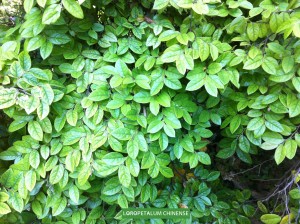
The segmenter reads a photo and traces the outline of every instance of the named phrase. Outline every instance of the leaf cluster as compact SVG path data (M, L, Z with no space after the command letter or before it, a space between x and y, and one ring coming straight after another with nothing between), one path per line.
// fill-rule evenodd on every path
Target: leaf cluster
M1 174L0 214L9 217L13 212L30 211L27 218L39 219L46 223L127 223L132 220L123 220L117 212L120 208L135 207L188 207L192 212L189 220L172 220L168 223L214 223L249 223L256 210L247 201L251 196L248 191L229 190L220 183L220 171L211 171L209 167L215 157L223 159L234 157L250 165L253 157L263 150L274 150L274 159L278 165L284 160L294 158L300 145L299 127L300 123L300 44L299 2L295 0L289 1L266 0L262 1L178 0L133 1L117 0L25 0L23 4L26 13L23 20L13 28L1 27L0 48L0 108L12 120L7 130L16 136L17 140L0 154L0 159L12 162ZM214 137L215 127L221 129L219 148L215 153L206 147ZM275 219L271 216L264 216L262 220ZM164 223L158 219L150 223ZM293 197L298 197L296 192L292 192Z

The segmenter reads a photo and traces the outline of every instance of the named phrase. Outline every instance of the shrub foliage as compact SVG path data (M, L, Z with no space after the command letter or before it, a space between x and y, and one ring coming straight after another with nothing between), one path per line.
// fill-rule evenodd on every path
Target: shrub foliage
M29 223L33 220L40 220L44 223L127 223L118 212L120 208L135 207L153 207L188 208L193 212L189 220L169 220L169 223L250 223L255 210L248 200L252 194L248 191L234 190L223 187L218 168L209 165L218 158L225 159L233 157L251 165L254 156L265 150L272 150L277 164L294 158L300 145L299 127L300 123L300 44L299 1L265 0L261 1L179 0L131 0L24 0L25 16L12 28L2 26L0 41L0 108L8 118L9 146L3 147L0 158L7 163L1 167L0 213L7 222ZM282 217L275 214L265 214L261 220L266 223L279 223ZM299 199L299 191L296 187L291 194L293 200ZM209 144L218 140L218 148L212 151ZM165 223L159 219L153 219L150 223ZM259 203L260 210L268 212L263 204ZM296 207L289 211L296 217Z

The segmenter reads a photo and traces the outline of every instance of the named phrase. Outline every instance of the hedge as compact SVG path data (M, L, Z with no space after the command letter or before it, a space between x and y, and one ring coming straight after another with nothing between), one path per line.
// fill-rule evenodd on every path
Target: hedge
M300 124L300 22L299 0L273 0L254 1L240 0L149 0L25 0L23 4L25 13L13 26L1 26L0 39L0 108L3 113L2 125L7 125L7 144L1 145L0 212L3 223L129 223L133 220L122 218L120 209L130 207L187 208L192 212L188 220L134 220L135 223L250 223L260 218L263 223L285 223L298 218L300 192L298 188L290 185L290 207L287 212L268 211L263 203L259 201L260 216L256 211L257 206L251 202L251 191L228 187L223 180L217 165L219 159L226 160L233 158L251 165L259 155L267 154L266 150L271 150L277 164L295 158L300 144L299 128ZM293 173L292 185L300 180L299 170Z

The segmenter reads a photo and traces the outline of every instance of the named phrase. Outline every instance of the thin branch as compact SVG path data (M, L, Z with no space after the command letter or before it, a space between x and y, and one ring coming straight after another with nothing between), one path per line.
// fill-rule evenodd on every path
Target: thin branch
M281 180L285 180L283 181L282 181L277 185L276 186L275 190L271 194L261 201L267 201L271 199L273 197L277 195L282 195L280 194L285 193L286 195L286 191L291 188L295 181L295 179L300 172L300 166L295 174L291 174L289 178L285 178L287 172L286 172ZM295 166L292 167L292 168L287 171L289 172L291 172ZM297 168L300 163L299 161L297 164ZM280 189L282 185L283 187L284 185L283 189Z
M238 173L230 174L229 177L233 178L235 176L240 175L255 169L258 167L260 167L264 164L268 162L273 161L273 158L270 159L265 161L257 165L255 165L255 166L248 169L240 172Z

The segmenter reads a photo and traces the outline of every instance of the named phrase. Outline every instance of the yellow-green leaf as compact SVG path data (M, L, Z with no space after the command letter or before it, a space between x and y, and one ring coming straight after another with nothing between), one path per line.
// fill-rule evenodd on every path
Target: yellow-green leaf
M84 18L83 10L82 9L78 2L74 0L62 0L62 3L66 10L72 15L77 18L82 19Z

